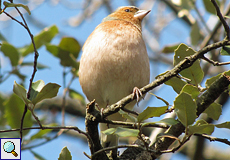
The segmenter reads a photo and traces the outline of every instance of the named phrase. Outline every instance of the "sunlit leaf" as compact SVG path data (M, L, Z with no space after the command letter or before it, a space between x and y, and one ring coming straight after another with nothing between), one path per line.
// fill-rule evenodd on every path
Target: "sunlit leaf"
M74 54L72 55L76 58L78 58L79 53L81 49L80 45L76 39L71 37L65 37L61 39L61 41L58 46L63 50L67 51L72 54Z
M30 16L31 14L31 13L28 7L29 6L27 6L23 4L19 4L11 3L5 1L2 3L6 6L4 7L21 7L25 9L28 13Z
M175 50L176 49L178 48L179 44L173 44L175 45L170 45L164 46L164 47L161 52L164 53L168 54L169 53L173 53Z
M214 125L218 128L223 128L230 129L230 122L228 121L220 124Z
M219 104L214 102L215 103L213 103L202 113L205 113L209 116L208 117L213 119L214 120L218 120L220 116L222 113L222 105Z
M27 92L25 88L17 83L16 82L15 80L14 83L13 91L17 96L23 100L26 105L28 105L30 102L31 101L27 99Z
M138 122L141 122L151 117L159 117L165 113L165 112L168 108L168 106L163 106L165 107L147 107L143 112L139 114L137 118Z
M198 87L188 84L186 84L183 88L181 92L183 92L187 93L191 95L193 99L196 99L200 93L199 89L198 88Z
M172 77L172 78L165 82L165 84L170 86L174 88L172 89L177 93L179 94L182 89L186 84L186 82L177 77Z
M60 87L61 87L60 85L53 83L49 83L43 87L41 91L37 94L36 98L32 100L32 102L34 105L43 100L48 98L52 98L56 96Z
M199 120L194 124L196 125L190 126L188 128L188 134L191 135L196 133L199 134L206 134L211 135L214 131L214 126L213 124L209 124L203 120Z
M137 129L131 129L127 128L117 127L115 133L118 137L137 137L139 132L139 130Z
M176 114L177 114L178 118L185 127L187 127L189 125L193 124L196 118L196 104L193 100L191 96L192 95L190 95L186 93L182 92L176 98L174 102L174 106Z
M207 88L211 86L210 85L218 79L220 78L218 77L220 77L222 73L219 74L206 80L205 85Z
M60 154L59 153L59 157L58 160L72 160L72 157L70 152L66 146L62 149L62 150Z
M37 81L32 83L32 87L30 93L30 100L31 100L35 99L37 95L42 89L45 85L44 81L43 80L39 80Z
M38 50L42 45L43 45L50 42L58 32L58 28L54 25L50 27L48 27L42 30L39 34L34 37L35 45ZM32 42L30 45L23 48L22 51L21 50L23 56L26 56L31 53L34 52L34 48Z
M46 44L46 49L53 55L59 58L60 60L60 62L62 66L73 67L77 70L78 70L79 66L79 62L76 61L76 59L73 54L69 52L62 49L58 46L50 44Z
M181 75L191 80L190 84L191 83L197 85L203 80L204 74L204 73L200 65L200 61L198 60L194 62L192 66L180 72ZM174 64L175 67L179 62L183 60L187 57L192 55L196 52L191 48L182 43L175 51L174 60L173 64Z

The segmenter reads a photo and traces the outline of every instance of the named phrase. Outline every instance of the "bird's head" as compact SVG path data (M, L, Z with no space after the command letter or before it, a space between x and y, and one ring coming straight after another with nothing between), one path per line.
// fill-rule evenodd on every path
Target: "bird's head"
M104 21L115 20L123 20L129 22L130 22L135 25L139 28L141 29L141 23L143 19L151 10L141 10L134 6L127 6L123 7L119 7L116 11L109 15L105 18L103 19L103 23Z

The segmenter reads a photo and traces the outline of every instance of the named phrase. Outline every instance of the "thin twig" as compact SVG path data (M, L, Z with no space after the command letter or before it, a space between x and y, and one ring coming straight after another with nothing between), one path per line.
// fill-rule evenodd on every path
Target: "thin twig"
M211 1L213 4L216 10L217 14L217 15L219 18L225 29L226 35L228 40L230 40L229 37L230 39L230 32L229 27L222 14L221 13L221 12L218 5L215 0L211 0Z
M210 59L206 58L208 57L203 56L202 59L214 65L215 66L219 66L226 65L230 64L230 62L220 62L214 61Z
M207 139L211 141L212 143L212 141L216 141L224 143L228 145L230 145L230 141L228 139L224 139L210 136L209 135L201 134L196 134L194 135L199 136Z

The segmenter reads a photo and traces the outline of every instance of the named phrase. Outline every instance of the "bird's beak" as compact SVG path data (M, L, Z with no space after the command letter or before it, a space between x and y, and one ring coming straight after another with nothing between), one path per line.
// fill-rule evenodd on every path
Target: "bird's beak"
M152 10L140 10L136 12L134 16L135 18L139 18L141 20Z

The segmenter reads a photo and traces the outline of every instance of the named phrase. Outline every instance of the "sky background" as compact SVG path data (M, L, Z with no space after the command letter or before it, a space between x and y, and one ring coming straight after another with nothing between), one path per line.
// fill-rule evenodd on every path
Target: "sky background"
M31 11L33 18L37 19L47 27L55 24L59 29L60 35L53 39L52 44L57 44L60 42L60 38L64 36L70 36L76 38L82 46L87 38L94 29L101 21L105 17L109 14L107 9L104 7L100 7L91 18L87 19L79 27L72 27L67 24L68 19L77 15L80 11L80 7L82 3L82 0L71 0L67 1L63 0L56 5L51 0L43 3ZM63 134L58 138L44 145L31 149L35 152L39 153L46 159L57 159L61 150L66 145L72 154L73 159L85 160L87 159L83 154L83 152L90 153L87 144L83 140ZM39 54L38 62L43 64L49 66L49 69L39 70L37 72L34 81L42 79L46 84L50 82L59 84L63 86L63 80L62 76L63 68L59 63L59 59L55 58L43 47L39 49ZM15 22L10 20L6 21L2 21L5 19L4 15L0 15L0 33L5 36L9 43L10 43L17 47L22 47L25 45L30 43L30 38L26 30L21 26ZM161 34L161 38L158 42L161 49L165 44L189 43L189 28L178 19L174 19ZM176 95L171 87L164 85L156 94L171 103L172 105ZM14 79L15 81L20 82L18 78L12 75L9 79L0 85L0 91L3 93L8 94L12 93ZM151 80L154 80L155 76L168 70L169 69L168 65L158 63L156 64L151 63ZM84 120L68 115L66 121L66 125L78 126L80 129L84 130ZM10 70L9 60L0 53L0 58L2 71L6 71ZM226 132L220 131L215 131L213 135L214 136L225 138L230 138L229 130L223 130ZM22 69L23 74L27 75L26 86L28 89L29 79L32 72L32 67L26 67ZM113 10L117 8L117 7L129 5L123 0L112 1ZM28 21L28 25L32 33L35 35L41 31L41 28L35 26ZM222 116L218 122L230 121L229 114L230 116L230 110L224 110L224 116ZM22 151L22 159L35 159L31 152L28 150L26 151ZM154 15L157 14L157 4L154 7L144 8L152 10L148 16L152 18L152 23L154 23ZM154 99L147 104L150 106L162 106L164 104L158 100ZM75 80L71 87L83 94L80 86L78 80ZM205 14L205 19L210 21L210 29L212 22L216 22L216 18ZM170 160L187 160L181 155L175 154ZM217 142L209 143L211 145L216 145L220 148L226 149L227 146ZM25 58L24 62L33 62L33 53ZM72 3L73 10L65 6L66 2ZM63 95L63 88L62 86L59 91L59 96ZM165 11L166 15L171 13L170 9ZM142 1L138 1L138 7L142 5ZM67 82L70 80L71 76L67 76ZM30 16L26 13L25 15L26 19ZM14 1L16 4L22 1ZM202 9L202 3L198 3ZM61 123L61 115L56 116L59 117ZM37 131L31 131L31 135ZM51 138L54 134L56 133L51 133ZM225 62L229 59L226 57ZM154 119L152 120L156 121L159 119ZM27 4L32 8L34 7ZM17 19L21 20L18 16Z

